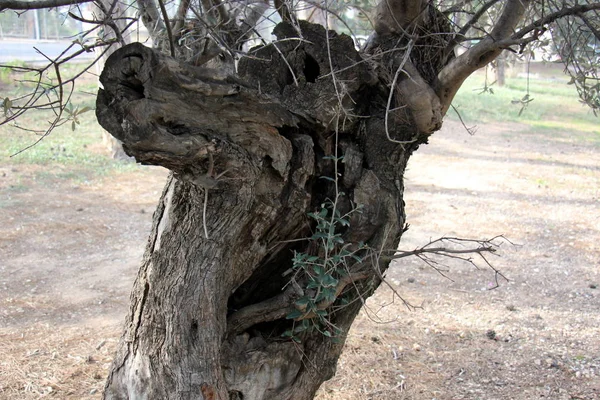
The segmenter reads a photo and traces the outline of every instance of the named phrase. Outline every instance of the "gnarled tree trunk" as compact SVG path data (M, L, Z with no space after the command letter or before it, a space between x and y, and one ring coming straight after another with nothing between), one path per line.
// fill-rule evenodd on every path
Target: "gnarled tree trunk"
M406 91L394 93L390 107L388 86L399 66L409 68L402 52L386 51L399 44L392 36L371 41L370 52L381 55L365 62L349 37L301 22L302 40L293 26L281 23L275 30L280 42L257 49L239 62L237 76L228 76L215 69L191 67L136 43L117 51L108 61L101 78L104 88L98 95L97 116L103 127L124 143L125 151L142 163L161 165L172 170L155 215L151 237L135 284L126 330L106 386L105 399L312 399L320 384L334 374L346 333L366 298L378 287L390 259L381 255L396 248L404 226L403 175L409 156L440 124L439 103L423 83L428 71L418 73L420 81L400 76L395 82ZM317 224L337 218L339 223L324 235ZM318 270L310 260L335 260ZM329 248L323 244L328 234L337 244ZM426 64L435 72L434 60Z

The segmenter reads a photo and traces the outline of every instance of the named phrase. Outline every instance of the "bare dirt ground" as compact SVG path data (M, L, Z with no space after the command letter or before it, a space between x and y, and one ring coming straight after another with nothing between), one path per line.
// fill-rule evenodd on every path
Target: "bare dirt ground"
M387 275L389 287L382 285L352 329L335 378L325 384L317 397L322 400L371 399L479 399L483 400L570 399L600 399L600 171L599 141L580 136L531 132L524 126L514 124L481 126L476 136L471 136L458 124L447 122L446 128L415 154L407 174L406 204L410 227L400 247L411 250L441 236L489 238L503 233L515 246L505 241L500 256L491 259L509 280L491 291L495 281L493 270L448 262L448 280L416 259L404 259L392 267ZM166 175L163 170L146 168L85 183L39 177L41 167L18 165L0 167L0 399L99 399L127 307L128 295L149 230L151 217ZM417 309L409 310L393 293L392 288Z

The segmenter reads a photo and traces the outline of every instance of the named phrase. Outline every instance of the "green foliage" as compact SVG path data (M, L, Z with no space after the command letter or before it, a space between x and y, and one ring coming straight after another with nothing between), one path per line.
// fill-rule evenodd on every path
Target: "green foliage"
M81 124L80 120L80 116L89 111L93 109L89 106L85 106L80 109L78 106L74 108L72 103L70 103L65 107L63 112L67 115L66 120L71 122L71 127L72 131L75 131L77 125Z
M14 77L14 73L15 69L26 68L27 64L22 61L10 61L0 66L0 85L12 85L15 81Z
M558 70L555 75L547 76L508 78L505 85L501 87L486 85L484 75L480 72L467 79L452 103L457 109L466 124L496 122L517 122L527 124L535 131L572 134L578 131L593 135L600 141L600 135L598 131L598 119L588 107L581 103L576 90L567 84L569 80ZM448 114L451 119L457 119L456 113L450 110Z
M124 171L139 168L134 164L117 161L93 149L98 148L102 138L102 129L97 123L91 109L83 104L92 104L88 100L84 101L82 97L73 100L81 107L71 107L67 118L77 118L69 123L59 127L33 147L13 157L10 157L39 140L39 135L21 129L11 124L3 125L0 129L0 165L42 165L47 167L45 177L49 174L56 178L65 178L79 180L86 180L95 176L101 176L114 171ZM23 115L18 122L25 124L41 124L46 122L44 111L33 110ZM72 129L73 122L78 128L74 133Z
M326 336L335 339L339 336L340 331L330 320L331 305L335 302L340 294L339 290L340 280L349 275L351 265L364 262L360 255L368 248L364 243L345 243L342 232L350 226L350 218L353 213L361 211L362 205L355 205L349 212L342 214L338 208L340 198L346 195L342 192L338 192L334 200L328 199L323 202L318 210L307 215L316 224L314 233L309 239L308 248L317 249L317 254L310 254L303 252L295 252L293 259L294 280L302 283L304 294L294 303L295 309L287 315L287 319L295 320L294 326L281 335L296 341L301 341L298 335L303 332L317 330ZM336 163L341 162L343 158L327 157ZM337 179L328 177L321 177L322 179L331 180L337 185Z

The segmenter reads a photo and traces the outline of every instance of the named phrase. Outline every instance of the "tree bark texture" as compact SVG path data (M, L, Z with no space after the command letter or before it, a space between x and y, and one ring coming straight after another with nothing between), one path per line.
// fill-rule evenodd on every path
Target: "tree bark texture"
M409 156L439 126L440 120L430 124L431 131L420 130L405 100L411 93L393 92L393 108L389 109L391 77L405 54L388 50L398 42L383 39L371 44L371 57L357 53L351 38L302 21L300 31L286 23L276 26L277 43L254 49L238 62L237 75L227 75L220 70L186 65L139 44L128 45L111 56L101 76L103 87L97 99L97 116L102 126L123 142L125 152L143 164L161 165L172 170L154 217L153 229L133 291L126 329L105 389L104 399L242 399L246 400L311 399L322 382L333 376L346 333L365 300L379 285L389 262L380 261L380 251L396 249L405 225L403 175ZM308 287L311 270L294 269L293 254L322 257L324 249L308 238L316 232L316 222L307 215L319 211L328 199L337 199L335 208L343 215L350 212L349 226L339 226L340 243L360 257L345 264L346 271L335 276L331 298L320 302L316 311L308 312L297 301L316 289ZM311 326L291 339L283 333L308 320ZM430 60L428 68L438 68Z

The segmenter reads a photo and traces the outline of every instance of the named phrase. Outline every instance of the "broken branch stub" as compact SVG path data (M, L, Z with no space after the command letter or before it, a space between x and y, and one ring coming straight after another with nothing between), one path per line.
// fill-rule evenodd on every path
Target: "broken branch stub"
M99 91L96 113L100 124L123 143L124 150L142 164L160 165L178 173L195 172L199 164L207 162L210 151L215 158L215 165L222 169L243 174L245 159L271 157L274 170L284 176L291 156L291 146L288 140L278 135L276 127L297 125L297 118L274 100L257 92L238 79L222 74L219 70L190 66L170 58L140 44L136 43L127 46L114 53L108 60L100 79L104 88ZM240 153L233 157L227 157L226 153Z

